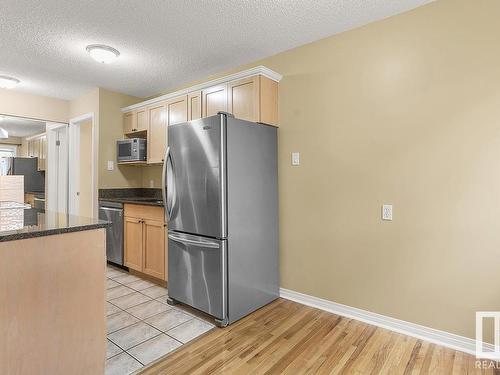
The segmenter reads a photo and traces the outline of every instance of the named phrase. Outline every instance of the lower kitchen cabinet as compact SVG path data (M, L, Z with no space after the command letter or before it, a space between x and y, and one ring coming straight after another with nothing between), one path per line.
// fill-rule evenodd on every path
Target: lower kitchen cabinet
M149 220L145 220L143 223L144 250L143 263L143 272L154 277L161 279L165 278L166 261L165 254L166 239L165 226L164 222Z
M167 229L164 220L164 212L162 207L130 204L124 204L124 250L125 266L161 280L167 280L167 248L166 233Z
M124 256L125 266L138 271L142 271L143 265L143 221L138 218L124 216Z

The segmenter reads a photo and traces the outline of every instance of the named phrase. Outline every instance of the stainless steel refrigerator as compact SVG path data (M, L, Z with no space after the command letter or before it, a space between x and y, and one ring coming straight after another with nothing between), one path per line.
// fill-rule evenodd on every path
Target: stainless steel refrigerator
M0 160L0 175L24 175L24 192L45 192L45 172L37 170L37 158L13 157L2 157Z
M168 230L168 301L172 304L180 302L212 315L219 326L226 326L276 299L279 294L277 149L277 127L236 119L229 114L221 113L215 116L168 126L168 145L163 168L163 192Z

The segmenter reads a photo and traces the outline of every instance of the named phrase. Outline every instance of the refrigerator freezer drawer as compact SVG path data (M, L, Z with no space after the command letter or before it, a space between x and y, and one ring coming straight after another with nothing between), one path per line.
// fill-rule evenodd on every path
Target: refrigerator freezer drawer
M227 314L226 303L227 299L226 262L227 257L226 240L219 240L203 237L184 234L176 232L169 232L168 239L169 258L168 267L168 287L169 297L207 313L219 319L224 319Z

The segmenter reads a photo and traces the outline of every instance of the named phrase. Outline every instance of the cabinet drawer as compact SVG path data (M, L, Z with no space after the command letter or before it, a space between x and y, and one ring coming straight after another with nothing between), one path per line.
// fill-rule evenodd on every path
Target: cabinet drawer
M164 222L164 208L157 206L142 205L130 204L124 204L124 216L145 219L155 220L159 221Z

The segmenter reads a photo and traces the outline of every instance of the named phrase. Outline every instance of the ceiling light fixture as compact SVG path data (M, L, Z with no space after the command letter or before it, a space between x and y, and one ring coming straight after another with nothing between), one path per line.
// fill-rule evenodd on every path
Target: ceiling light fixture
M0 88L6 89L10 89L16 87L20 82L21 81L13 77L6 76L0 75Z
M108 64L113 62L119 57L120 53L119 51L109 46L96 44L86 46L87 53L88 52L92 58L98 62Z
M5 139L9 138L8 133L9 132L2 128L0 128L0 139Z

